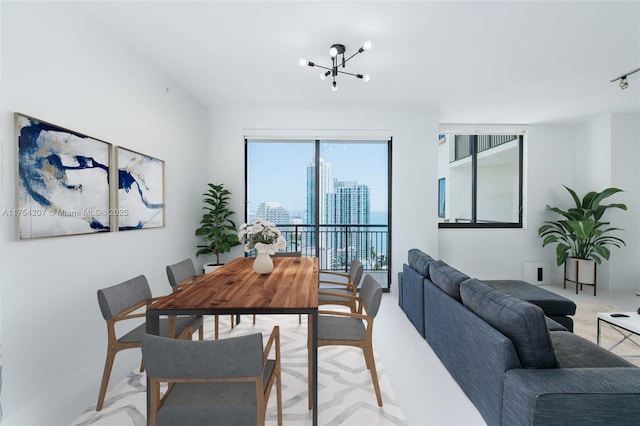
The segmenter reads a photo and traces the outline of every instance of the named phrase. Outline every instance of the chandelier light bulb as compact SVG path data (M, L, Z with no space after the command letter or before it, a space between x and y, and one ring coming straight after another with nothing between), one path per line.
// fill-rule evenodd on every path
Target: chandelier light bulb
M307 65L307 63L308 63L306 59L303 58L299 60L299 65L303 67Z
M372 42L370 41L365 41L364 45L363 43L363 48L364 50L368 50L371 49L372 45Z
M322 73L320 76L321 80L326 80L327 77L325 73Z
M338 53L338 51L335 47L331 47L330 50L330 55L331 57L335 57Z
M332 84L332 89L333 91L337 91L338 90L337 83L334 81Z
M370 80L370 76L367 74L365 74L363 78L364 81L367 82Z

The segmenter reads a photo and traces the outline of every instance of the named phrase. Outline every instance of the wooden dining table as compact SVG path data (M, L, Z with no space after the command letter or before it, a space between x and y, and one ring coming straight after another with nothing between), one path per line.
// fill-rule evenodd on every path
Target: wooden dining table
M311 404L313 425L317 425L318 418L317 373L317 349L318 281L319 277L318 257L273 257L274 268L270 274L257 274L252 267L254 259L243 257L235 259L214 271L195 278L190 285L181 290L160 298L146 309L146 331L150 334L159 334L159 316L186 315L259 314L308 314L308 331L311 337L311 361L309 383L309 396ZM149 417L149 395L147 393L147 420Z

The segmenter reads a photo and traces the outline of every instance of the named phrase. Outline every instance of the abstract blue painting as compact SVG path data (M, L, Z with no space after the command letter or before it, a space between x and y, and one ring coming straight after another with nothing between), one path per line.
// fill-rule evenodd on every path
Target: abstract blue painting
M18 219L17 234L19 239L25 239L55 236L105 232L110 231L110 193L109 188L110 144L45 122L16 112L15 119L18 147L18 171L17 208L2 214L15 215Z
M120 231L164 227L164 161L123 148L118 146L117 153L118 185L117 199L118 203L118 228Z

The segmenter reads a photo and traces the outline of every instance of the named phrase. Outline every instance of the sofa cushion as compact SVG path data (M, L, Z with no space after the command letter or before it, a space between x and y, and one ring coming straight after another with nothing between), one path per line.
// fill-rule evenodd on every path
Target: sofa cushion
M429 278L429 264L435 260L425 253L418 249L414 248L409 250L408 255L408 264L419 273L425 277L425 278Z
M554 368L558 366L558 361L555 354L552 341L542 309L537 306L506 293L476 279L469 279L461 284L460 289L462 301L464 305L511 340L515 347L521 363L524 368Z
M482 280L486 283L505 292L520 298L541 307L547 316L574 315L576 311L576 304L569 299L540 287L524 281L516 280Z
M583 338L566 331L554 331L550 333L553 344L560 368L596 368L619 367L634 367L636 366L615 354Z
M431 281L442 290L457 300L461 302L460 289L460 284L469 278L468 276L447 264L443 260L432 261L429 267L429 272Z

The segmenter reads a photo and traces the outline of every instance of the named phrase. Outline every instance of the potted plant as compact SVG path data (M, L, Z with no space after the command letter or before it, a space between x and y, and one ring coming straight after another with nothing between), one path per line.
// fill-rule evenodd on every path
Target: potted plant
M595 296L596 272L596 264L601 264L602 260L609 260L611 253L609 246L620 247L627 244L621 239L610 233L621 230L620 228L610 227L610 222L602 220L604 213L609 209L618 208L627 211L627 206L621 203L605 205L600 204L603 200L623 190L616 188L608 188L600 192L590 191L581 200L575 191L563 185L571 195L576 206L565 211L557 207L546 206L547 209L561 215L561 219L554 221L545 221L538 231L539 236L543 239L543 247L550 244L556 243L556 252L557 266L565 264L565 286L567 281L576 282L576 291L579 284L593 285Z
M220 260L220 254L229 252L233 247L241 244L238 238L235 224L230 218L236 213L229 208L230 191L224 188L223 184L217 185L208 183L209 190L203 194L204 209L205 211L200 222L200 227L195 231L195 235L203 238L203 244L197 246L198 250L195 256L215 254L216 258L216 263L209 263L204 265L205 272L209 272L221 265Z

